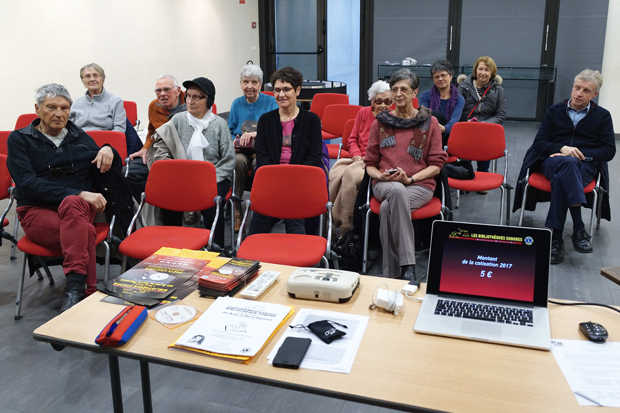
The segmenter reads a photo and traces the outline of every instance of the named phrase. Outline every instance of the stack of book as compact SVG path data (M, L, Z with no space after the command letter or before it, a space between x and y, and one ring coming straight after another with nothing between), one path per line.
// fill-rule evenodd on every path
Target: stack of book
M201 270L198 274L198 290L201 297L211 297L232 296L254 279L258 273L261 262L236 258L233 258L219 267L216 259L210 263Z

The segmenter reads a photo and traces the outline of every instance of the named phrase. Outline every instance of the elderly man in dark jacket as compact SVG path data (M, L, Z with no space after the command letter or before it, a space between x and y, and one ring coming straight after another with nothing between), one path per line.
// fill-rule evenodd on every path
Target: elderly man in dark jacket
M92 138L68 120L72 100L67 90L59 84L47 84L37 90L35 108L38 118L25 128L12 132L9 137L7 165L16 186L17 212L24 231L33 242L51 248L61 248L64 256L64 270L67 278L61 311L65 311L85 297L87 277L96 281L95 241L96 235L93 223L96 213L105 211L106 199L99 193L92 192L91 172L94 167L99 168L98 174L109 171L116 152L108 145L99 148Z
M547 111L532 146L526 154L519 178L519 185L524 185L522 181L528 168L538 169L551 183L550 206L545 225L553 231L552 239L551 264L557 264L563 261L565 251L562 234L568 210L573 222L572 244L575 250L580 253L592 253L591 237L586 231L581 215L581 206L587 202L583 190L592 180L597 172L601 172L603 186L608 180L606 163L613 159L616 151L612 119L608 111L591 101L599 92L603 80L600 72L587 69L575 76L571 99L551 106ZM514 210L520 208L522 191L517 188Z

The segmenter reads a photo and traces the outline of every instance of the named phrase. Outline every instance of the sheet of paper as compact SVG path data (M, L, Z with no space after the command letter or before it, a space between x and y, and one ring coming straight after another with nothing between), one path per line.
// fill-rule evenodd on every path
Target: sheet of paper
M615 407L620 407L620 342L595 343L590 341L580 340L552 340L552 352L580 405Z
M300 309L290 326L301 325L305 326L316 321L327 320L336 322L347 326L347 328L335 325L338 329L346 332L345 336L332 342L328 345L311 332L301 328L288 328L273 350L268 356L268 363L272 364L273 359L285 338L289 336L311 338L312 342L300 366L302 368L343 373L350 373L357 352L369 320L367 316L356 315L336 312L305 309Z
M219 297L205 312L175 343L175 344L223 354L245 356L253 356L262 348L273 332L287 315L291 312L292 308L283 305L226 297Z

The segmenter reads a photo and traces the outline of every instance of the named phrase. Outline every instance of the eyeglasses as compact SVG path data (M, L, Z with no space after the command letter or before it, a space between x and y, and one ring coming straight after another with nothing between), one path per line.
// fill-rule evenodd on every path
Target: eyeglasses
M274 88L273 91L275 95L279 95L282 92L286 93L285 94L290 92L294 89L291 87L285 87L283 88Z
M195 101L199 101L206 98L206 96L193 95L187 94L186 94L186 100L190 100L190 99Z
M444 73L442 74L434 75L433 78L433 80L438 80L447 78L449 75L448 73Z
M412 89L407 87L393 87L390 91L394 94L396 94L400 91L402 94L406 94L412 91Z
M93 78L95 79L100 77L102 76L98 73L94 73L92 74L88 74L84 75L84 78L89 79Z
M49 166L49 170L52 175L57 176L65 175L70 177L74 175L78 170L76 168L70 167L72 168L66 167L56 167L52 168L52 167L48 165Z
M392 104L392 100L389 98L384 99L376 98L375 98L373 102L376 105L380 105L386 103L384 104L388 105L388 106Z
M157 95L163 92L163 93L167 94L174 88L166 87L164 88L160 88L154 89L154 91Z

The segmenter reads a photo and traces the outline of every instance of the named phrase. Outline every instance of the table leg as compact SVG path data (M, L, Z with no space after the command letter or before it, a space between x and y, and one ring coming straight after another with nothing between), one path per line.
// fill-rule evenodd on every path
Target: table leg
M143 404L145 413L153 413L152 403L151 390L150 379L149 366L148 362L140 361L140 367L142 386Z
M122 390L121 388L120 373L118 358L117 356L109 355L109 365L111 385L112 394L113 408L115 413L123 413Z

